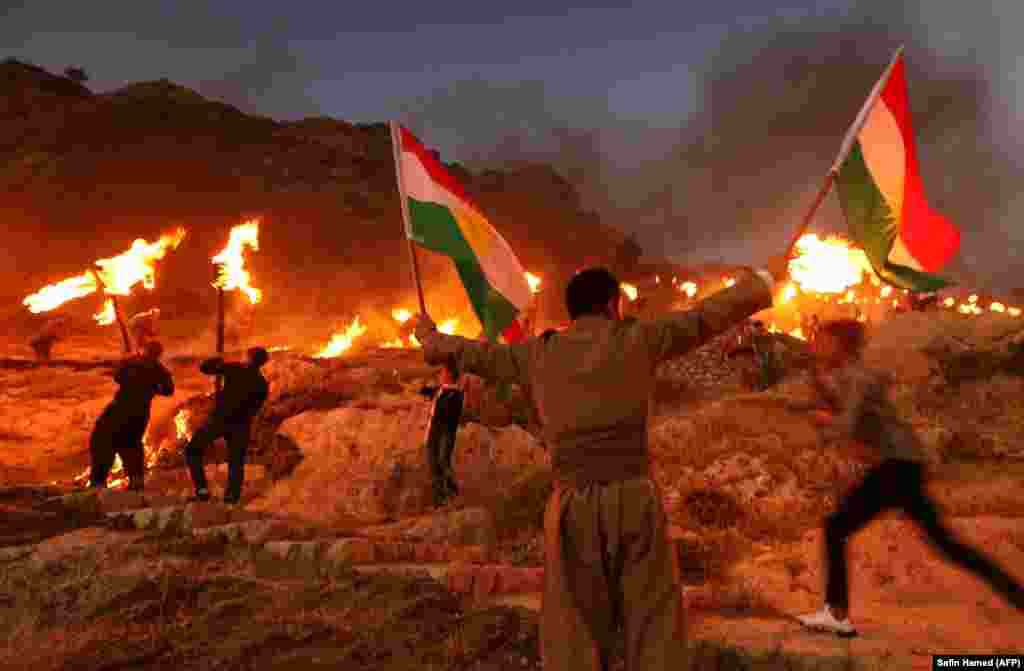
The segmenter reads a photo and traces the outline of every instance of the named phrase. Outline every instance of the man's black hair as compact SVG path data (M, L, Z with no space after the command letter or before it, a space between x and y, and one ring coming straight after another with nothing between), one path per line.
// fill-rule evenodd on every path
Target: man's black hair
M262 367L269 359L269 354L265 348L261 347L253 347L248 350L249 359L258 367Z
M566 288L566 304L570 319L574 320L585 315L602 314L609 303L620 295L620 282L608 269L601 267L585 269L573 277Z

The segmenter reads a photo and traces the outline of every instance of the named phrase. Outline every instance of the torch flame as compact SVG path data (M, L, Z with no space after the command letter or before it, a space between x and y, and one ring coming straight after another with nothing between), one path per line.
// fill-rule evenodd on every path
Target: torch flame
M723 281L726 287L730 287L734 285L735 283L735 279L731 277L725 277L724 276Z
M635 301L638 295L638 291L636 287L630 284L622 283L620 286L623 292L626 294L630 301Z
M400 323L404 323L411 319L412 315L411 311L404 309L394 309L392 312L392 317Z
M314 358L332 358L340 355L350 349L355 339L365 333L367 329L360 323L358 315L343 333L338 333L333 336L331 341L314 356Z
M221 252L212 258L213 263L219 264L219 271L218 276L213 286L226 290L239 289L245 293L251 304L256 304L261 300L262 292L251 286L250 281L251 277L249 272L245 270L243 250L246 246L258 252L259 220L251 220L237 226L231 230L228 244Z
M94 315L94 319L101 325L108 325L113 323L117 317L112 299L108 298L104 303L103 307L100 312Z
M697 294L698 288L696 283L691 281L687 281L679 286L680 290L685 292L687 296L691 298Z
M526 271L525 276L530 288L531 293L538 293L541 283L541 279L538 277Z
M458 318L453 318L441 323L438 327L438 331L442 333L450 335L454 335L458 325Z
M1005 313L1006 309L1005 305L999 302L993 302L990 306L990 310L994 312Z
M114 295L128 295L134 285L140 282L148 289L155 287L155 270L153 264L164 257L168 249L176 249L185 235L185 229L179 229L173 233L165 235L152 244L142 239L136 239L129 250L118 256L96 261L97 272L105 286L106 293ZM48 312L71 300L89 295L99 289L94 275L89 271L80 275L46 286L38 292L25 298L23 302L33 314Z
M1008 310L1009 315L1014 317L1018 317L1021 313L1020 309L1014 307L1010 307Z
M947 307L953 307L955 303L955 299L952 297L947 297L943 302L943 304Z
M814 234L806 234L797 241L795 250L797 256L790 261L789 269L792 279L806 292L831 293L840 293L861 282L865 272L871 272L871 267L863 251L854 248L847 242L835 236L823 240Z

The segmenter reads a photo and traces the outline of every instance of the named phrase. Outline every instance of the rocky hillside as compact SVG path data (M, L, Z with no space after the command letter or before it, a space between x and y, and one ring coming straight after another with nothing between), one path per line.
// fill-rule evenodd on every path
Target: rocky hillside
M207 300L204 281L210 255L224 245L227 229L245 215L262 216L261 251L251 259L257 284L268 290L265 310L351 312L367 290L390 300L411 294L387 124L353 124L324 117L289 123L247 114L166 80L137 83L99 95L77 82L13 60L0 63L0 212L8 239L0 256L5 282L0 295L18 297L68 273L77 273L91 260L126 248L135 237L152 237L172 226L184 225L191 233L182 247L161 265L158 291L199 291L193 300ZM450 165L530 269L545 276L574 270L584 257L609 262L625 237L582 207L577 193L567 181L544 165L521 165L504 172L471 173L460 165ZM458 294L445 262L425 260L428 298ZM428 143L430 129L419 129ZM45 243L46 256L35 253Z

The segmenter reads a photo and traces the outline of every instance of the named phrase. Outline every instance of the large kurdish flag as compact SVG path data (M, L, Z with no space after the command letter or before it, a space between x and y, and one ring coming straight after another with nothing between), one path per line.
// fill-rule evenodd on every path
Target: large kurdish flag
M453 261L488 340L495 341L500 333L510 343L522 338L522 330L516 316L529 305L532 296L523 268L510 246L471 201L460 184L407 129L397 124L392 124L392 133L399 173L399 188L408 210L406 221L406 236L429 250L451 257Z
M926 200L918 167L902 54L898 53L878 84L848 135L834 169L840 202L852 236L863 249L880 279L892 285L912 291L933 291L952 284L948 279L932 274L940 270L958 250L961 233L946 218L932 210Z

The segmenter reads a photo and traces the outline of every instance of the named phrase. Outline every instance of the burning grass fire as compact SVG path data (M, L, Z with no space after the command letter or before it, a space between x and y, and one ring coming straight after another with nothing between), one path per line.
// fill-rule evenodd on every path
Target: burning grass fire
M51 311L69 301L86 296L102 289L108 295L128 296L135 284L142 283L145 288L152 289L155 285L155 262L163 258L169 249L176 249L186 235L185 229L179 229L173 233L165 235L155 242L149 243L142 239L136 239L129 250L118 256L97 260L94 265L99 266L95 272L104 286L100 287L92 271L49 285L24 299L23 303L34 314ZM94 317L102 324L112 323L114 319L114 307L108 298L102 311Z
M357 315L345 331L335 334L329 343L322 348L318 353L314 354L314 358L331 358L339 356L351 348L356 338L366 333L366 327L360 323L359 317Z

